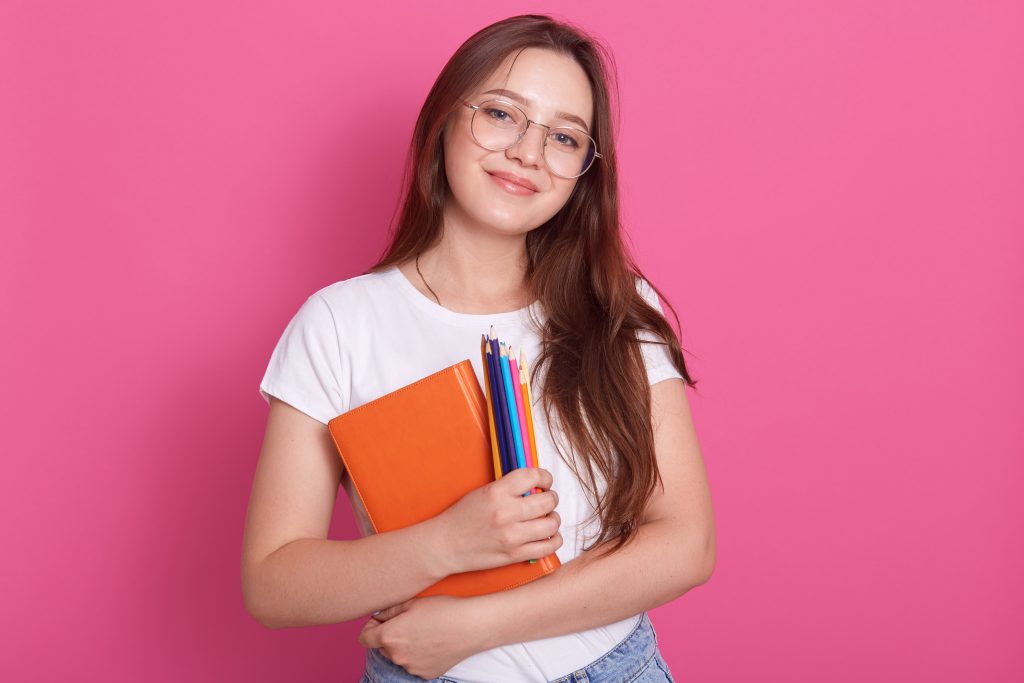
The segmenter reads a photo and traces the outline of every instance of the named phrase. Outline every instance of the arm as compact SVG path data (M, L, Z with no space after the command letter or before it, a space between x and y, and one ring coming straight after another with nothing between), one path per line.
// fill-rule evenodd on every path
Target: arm
M473 598L465 606L472 611L472 621L487 626L479 630L486 634L485 648L577 632L612 623L673 600L709 579L715 566L715 533L712 508L706 475L682 380L670 379L652 385L652 411L657 459L665 488L655 491L634 541L606 558L601 546L585 552L550 575L513 590Z
M241 572L245 608L262 624L271 628L335 623L354 619L408 599L447 575L446 563L436 550L444 545L435 518L416 525L355 540L326 540L343 467L324 425L274 397L256 472L245 526Z

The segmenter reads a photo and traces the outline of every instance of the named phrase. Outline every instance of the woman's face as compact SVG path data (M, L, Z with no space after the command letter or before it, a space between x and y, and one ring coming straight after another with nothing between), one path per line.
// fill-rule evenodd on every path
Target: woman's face
M558 212L569 198L578 179L565 179L551 173L545 162L542 149L548 132L544 127L530 124L524 136L513 146L503 151L491 151L478 145L471 133L472 109L461 105L445 126L443 137L445 168L451 192L446 212L471 225L480 225L508 235L523 234L543 224ZM517 105L533 121L550 126L570 126L591 133L593 109L591 88L584 70L570 57L546 49L528 48L519 53L509 74L509 66L515 57L515 52L465 99L475 105L494 98ZM512 192L494 173L510 173L535 186L535 192ZM562 114L575 115L587 125L566 118ZM487 92L502 89L501 93Z

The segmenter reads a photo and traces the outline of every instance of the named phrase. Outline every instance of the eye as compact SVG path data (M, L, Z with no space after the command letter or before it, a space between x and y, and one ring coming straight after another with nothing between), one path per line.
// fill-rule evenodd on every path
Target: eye
M556 144L572 149L577 149L580 147L580 143L576 136L573 135L564 131L557 130L552 132L551 137Z
M485 108L484 111L487 116L501 122L507 121L509 117L509 113L501 109L491 108Z
M487 122L496 127L504 129L512 129L521 125L521 116L515 109L502 103L493 103L482 106L478 113L482 114L482 120Z

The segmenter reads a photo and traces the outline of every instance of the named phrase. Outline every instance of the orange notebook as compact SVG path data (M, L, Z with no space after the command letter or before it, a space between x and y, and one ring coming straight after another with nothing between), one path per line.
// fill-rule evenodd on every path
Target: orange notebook
M440 514L468 492L495 480L486 401L470 361L466 359L329 420L328 429L376 532L384 532L408 526ZM419 593L417 597L436 595L473 596L514 588L552 572L561 565L555 553L534 562L523 561L505 566L450 575Z

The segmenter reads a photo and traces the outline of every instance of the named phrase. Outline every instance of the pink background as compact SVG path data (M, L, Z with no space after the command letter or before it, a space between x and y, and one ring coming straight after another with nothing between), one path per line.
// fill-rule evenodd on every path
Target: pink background
M235 2L108 2L5 2L0 5L0 203L4 381L0 540L4 622L0 666L7 680L356 680L363 664L357 623L276 631L263 628L244 610L238 573L243 522L267 409L256 388L283 327L312 290L362 272L383 247L413 120L434 77L457 46L476 29L511 14L544 10L576 21L608 41L619 63L623 112L621 152L625 218L638 262L676 305L699 392L689 391L715 500L718 566L710 583L651 613L666 659L680 681L1018 681L1024 679L1024 458L1024 310L1024 13L1017 2L700 2L623 5L619 2L437 3ZM342 497L331 537L355 538L355 527Z

